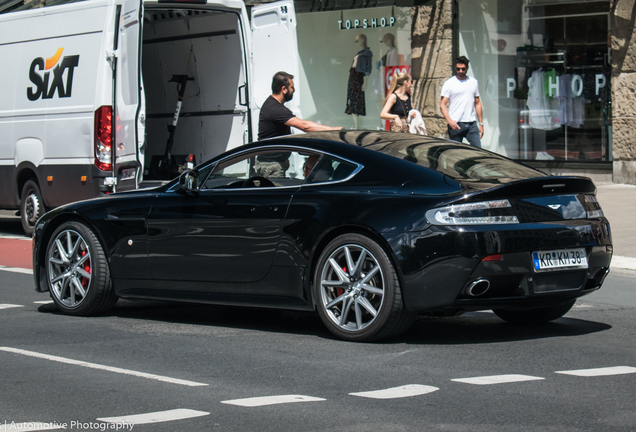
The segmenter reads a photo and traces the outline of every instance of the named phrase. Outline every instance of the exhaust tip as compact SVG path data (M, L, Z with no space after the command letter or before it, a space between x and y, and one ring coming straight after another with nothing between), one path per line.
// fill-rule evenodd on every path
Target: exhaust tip
M489 280L480 278L480 279L473 281L466 289L466 295L473 297L478 297L484 294L489 290L490 286Z

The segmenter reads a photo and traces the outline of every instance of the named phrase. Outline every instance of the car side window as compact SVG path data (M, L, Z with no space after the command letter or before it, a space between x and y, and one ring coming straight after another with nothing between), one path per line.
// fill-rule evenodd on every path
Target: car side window
M281 150L265 150L267 151L251 152L219 163L203 185L202 189L252 188L265 187L280 187L301 185L305 179L304 168L305 160L309 157L308 153L301 153L297 151Z
M305 183L310 184L341 181L345 179L353 173L357 166L355 164L327 155L323 155L317 162L314 168L308 176Z

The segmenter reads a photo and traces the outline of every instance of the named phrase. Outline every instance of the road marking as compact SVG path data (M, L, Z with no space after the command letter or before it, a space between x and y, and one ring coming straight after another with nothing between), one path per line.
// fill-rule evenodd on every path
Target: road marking
M608 367L602 368L586 369L566 371L558 371L554 373L587 377L598 376L605 376L625 374L636 373L636 368L632 367L624 366L618 366L614 367Z
M451 379L451 381L480 385L486 385L508 383L528 381L537 380L542 380L546 378L523 375L509 374L507 375L502 375L488 376L468 378L456 379Z
M37 431L52 430L63 429L67 429L61 424L48 422L30 421L26 421L24 422L6 422L2 425L0 425L0 432L18 432Z
M41 301L35 301L32 303L37 304L48 304L53 303L53 300L43 300Z
M166 382L176 384L191 386L207 386L208 384L184 380L141 372L103 365L81 361L55 356L24 350L8 347L0 347L0 351L4 351L58 362L112 372L129 375Z
M302 402L308 402L325 401L326 399L300 395L277 395L279 396L258 397L221 401L221 403L247 407L254 407L279 404Z
M349 393L349 395L376 399L391 399L417 396L427 394L439 390L439 388L431 386L415 384L408 385L380 390L363 392Z
M0 270L18 273L28 274L32 275L33 273L34 272L30 269L17 268L11 267L7 267L0 265Z
M125 424L133 424L131 425L145 424L172 421L198 417L209 415L209 412L199 411L188 409L176 409L172 410L134 415L115 417L97 418L96 420L108 423Z
M5 309L14 308L23 307L22 305L8 304L0 304L0 309Z

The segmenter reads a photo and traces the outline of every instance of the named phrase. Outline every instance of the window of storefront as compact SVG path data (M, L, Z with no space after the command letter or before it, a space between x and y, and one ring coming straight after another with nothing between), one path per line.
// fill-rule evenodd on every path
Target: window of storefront
M583 161L611 161L611 115L609 23L609 1L509 0L458 0L457 5L459 19L457 25L459 54L470 58L469 74L478 79L484 111L485 133L482 142L483 147L516 159L528 160Z
M380 116L392 72L396 70L410 72L411 52L411 7L375 7L343 10L297 13L297 34L301 65L301 76L297 83L301 97L301 114L303 118L329 125L360 129L385 129L385 123ZM359 64L368 61L368 66ZM364 97L359 93L364 89Z

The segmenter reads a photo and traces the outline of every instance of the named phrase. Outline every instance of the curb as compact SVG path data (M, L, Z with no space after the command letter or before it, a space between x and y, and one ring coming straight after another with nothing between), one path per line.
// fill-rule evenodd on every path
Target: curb
M623 269L632 270L636 270L636 258L619 256L613 256L611 261L610 268Z

